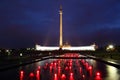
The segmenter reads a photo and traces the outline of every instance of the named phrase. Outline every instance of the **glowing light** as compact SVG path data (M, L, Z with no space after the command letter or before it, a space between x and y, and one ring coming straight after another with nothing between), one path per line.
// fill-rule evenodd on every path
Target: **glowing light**
M70 65L69 67L70 71L72 68Z
M70 76L73 76L73 73L70 73Z
M65 70L68 70L68 67L66 65Z
M49 65L53 66L53 62Z
M82 73L82 68L80 66L80 73Z
M114 45L111 44L107 46L106 50L109 51L113 51L115 49Z
M30 50L30 48L27 48L27 50Z
M58 62L60 65L60 60Z
M85 76L85 75L83 74L82 76L84 80Z
M86 62L82 59L81 62L84 63Z
M55 66L58 64L55 62L54 65Z
M109 49L110 47L111 49L115 47L113 45L109 45Z
M70 73L70 80L74 80L73 75L73 73Z
M20 54L21 58L23 55L21 52Z
M95 79L96 80L102 80L100 76L96 76Z
M88 68L90 76L92 76L92 66L89 66Z
M61 68L59 65L58 69L60 70Z
M60 78L61 74L61 68L62 67L58 66L58 75Z
M61 79L64 80L66 79L66 75L64 74L62 74Z
M39 65L38 67L39 71L41 68Z
M101 76L100 72L97 72L96 75L95 80L101 80L101 77L100 74Z
M82 46L80 47L64 47L61 49L66 50L76 50L85 51L89 50L87 51L95 51L95 47L93 46Z
M22 71L20 71L20 75L23 77L24 72Z
M60 36L59 43L60 48L64 47L63 46L63 38L62 33L63 35L62 28L62 5L60 8L60 34L59 38Z
M95 51L95 47L93 46L82 46L78 47L63 47L62 50L71 50L84 51ZM53 46L49 47L45 46L36 45L36 50L46 51L59 50L59 47L51 47Z
M37 80L40 80L40 71L38 69L36 72L36 76Z
M59 47L48 47L37 45L36 46L36 50L46 51L53 50L59 50Z
M89 65L86 61L85 66L86 64L86 69L87 69Z
M87 69L92 70L92 66L88 66L90 67Z
M20 71L20 80L23 80L24 75L24 71Z
M31 72L29 76L32 77L34 77L34 74Z
M52 66L50 64L50 72L52 70Z
M97 71L96 76L100 76L100 72L98 72Z
M6 52L9 52L9 50L6 50Z
M72 66L72 62L70 62L70 66Z
M36 73L39 74L40 72L41 71L37 70Z
M58 80L57 74L55 72L54 76L54 80Z
M107 73L108 77L108 78L105 79L108 80L116 80L114 79L119 80L120 79L120 75L118 73L118 69L112 66L107 66L107 70L108 74ZM114 75L113 76L113 74L114 74Z

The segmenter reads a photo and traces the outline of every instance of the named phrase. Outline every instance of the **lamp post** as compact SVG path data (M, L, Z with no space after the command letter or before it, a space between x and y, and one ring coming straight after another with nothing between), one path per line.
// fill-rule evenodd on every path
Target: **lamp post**
M115 48L114 45L111 44L107 46L106 51L108 51L110 56L110 58L112 58L112 54L110 52L114 51Z
M107 46L106 51L109 51L107 52L112 51L115 49L114 45L111 44Z

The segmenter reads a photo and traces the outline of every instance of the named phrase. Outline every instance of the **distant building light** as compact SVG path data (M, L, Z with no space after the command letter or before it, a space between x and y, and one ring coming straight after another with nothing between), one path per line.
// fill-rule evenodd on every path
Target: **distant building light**
M115 47L112 45L107 46L111 49L113 49Z
M21 52L20 54L21 58L23 55Z
M9 50L6 50L6 52L9 52Z
M111 44L107 46L106 50L109 51L113 51L115 49L114 45Z
M64 47L61 49L66 50L73 50L86 51L95 51L95 46L91 45L92 46L86 46L74 47L76 46L72 47ZM44 50L48 51L47 50L49 51L50 49L50 51L55 50L59 50L59 47L52 47L44 46L36 45L36 50L46 51Z
M9 51L12 52L12 50Z
M30 50L30 48L27 48L27 50Z
M35 48L32 48L33 51Z

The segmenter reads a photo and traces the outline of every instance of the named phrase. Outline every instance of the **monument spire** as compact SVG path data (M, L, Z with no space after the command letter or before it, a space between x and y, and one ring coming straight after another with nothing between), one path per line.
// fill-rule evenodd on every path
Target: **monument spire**
M63 34L62 27L62 5L60 5L60 12L59 10L60 18L60 36L59 43L59 47L62 48L63 44L63 37L62 32Z

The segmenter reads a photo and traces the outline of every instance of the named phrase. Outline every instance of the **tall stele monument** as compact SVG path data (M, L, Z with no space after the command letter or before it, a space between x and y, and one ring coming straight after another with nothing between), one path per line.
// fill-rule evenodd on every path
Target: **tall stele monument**
M59 10L60 18L60 34L59 38L60 36L59 41L59 47L62 48L63 46L63 37L62 24L62 6L60 6L60 12Z
M95 51L95 45L85 46L80 46L74 47L76 46L72 47L74 46L68 46L70 47L66 46L67 47L63 46L63 37L62 24L62 13L63 15L62 10L62 6L60 6L59 15L60 13L60 29L59 42L59 46L43 46L37 45L35 46L36 50L43 51L50 51L62 49L63 50L70 50L74 51L72 50L77 51Z

